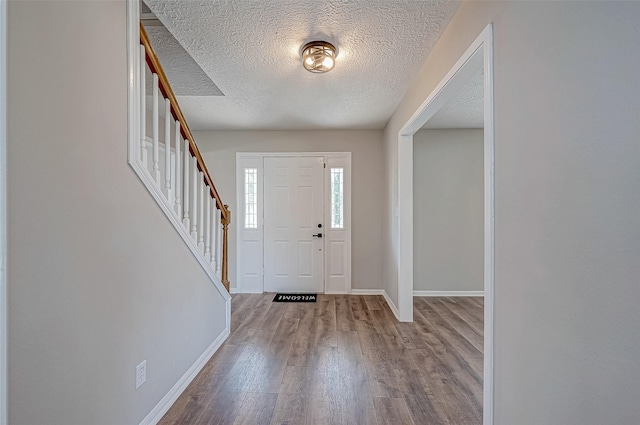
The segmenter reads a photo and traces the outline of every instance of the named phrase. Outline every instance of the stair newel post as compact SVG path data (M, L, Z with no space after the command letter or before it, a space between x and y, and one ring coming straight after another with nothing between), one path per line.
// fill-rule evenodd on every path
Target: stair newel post
M165 130L164 134L165 148L165 180L164 184L165 194L167 199L170 203L172 202L171 195L171 134L170 130L172 117L171 114L171 104L169 99L165 97Z
M159 150L159 115L158 94L159 90L158 81L158 76L155 72L153 75L153 112L152 116L153 130L153 176L156 183L160 188Z
M229 291L230 286L228 278L228 226L230 222L231 216L228 205L224 205L226 212L226 216L222 217L222 227L223 232L222 249L222 276L221 280L225 288Z
M189 198L190 194L189 188L190 176L189 162L191 157L189 147L189 142L185 138L184 145L184 157L183 180L184 187L183 194L184 198L183 207L183 223L185 227L188 232L190 231L190 216L189 212L190 208Z
M205 207L204 224L205 246L205 257L206 261L210 261L211 243L210 232L211 218L211 203L210 190L208 185L205 185L205 193L203 199L205 203L206 209Z
M191 188L192 186L191 201L191 212L192 216L191 223L191 235L193 239L197 245L198 239L197 229L198 221L198 172L199 174L197 160L195 157L192 157L192 162L191 166L192 170L191 177L192 181Z
M140 157L141 163L144 159L145 144L146 134L146 85L145 81L146 75L146 50L143 44L140 47L140 153Z
M204 254L205 248L204 233L204 210L205 192L204 174L201 170L198 175L199 177L198 181L199 183L199 196L198 223L198 245Z
M181 156L180 152L182 140L181 136L180 127L180 121L176 120L175 123L175 189L174 191L175 195L175 199L174 210L179 220L181 217Z

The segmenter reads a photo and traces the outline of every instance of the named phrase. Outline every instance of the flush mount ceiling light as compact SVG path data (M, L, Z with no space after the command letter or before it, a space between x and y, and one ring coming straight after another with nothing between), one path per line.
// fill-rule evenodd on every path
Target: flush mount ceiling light
M325 73L333 69L335 65L336 49L332 44L324 41L313 41L306 44L302 47L302 59L304 68L309 71L315 73Z

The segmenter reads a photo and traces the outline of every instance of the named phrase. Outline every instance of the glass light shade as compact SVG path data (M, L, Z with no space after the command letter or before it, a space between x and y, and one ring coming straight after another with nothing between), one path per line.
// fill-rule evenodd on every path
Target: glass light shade
M335 65L336 49L332 44L322 41L313 41L303 46L302 53L303 65L306 70L316 73L324 73L333 69Z

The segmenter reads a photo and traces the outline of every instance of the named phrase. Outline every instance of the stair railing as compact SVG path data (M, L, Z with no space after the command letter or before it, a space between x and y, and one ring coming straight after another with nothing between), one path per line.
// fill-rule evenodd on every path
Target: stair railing
M204 162L167 78L142 24L140 22L140 61L141 65L140 80L140 143L138 151L140 161L143 167L150 175L152 181L163 196L163 200L195 244L199 255L221 281L225 288L229 292L228 269L228 228L231 218L228 206L223 203ZM145 75L148 68L151 75L151 89L149 94ZM151 94L151 109L147 105L147 99ZM164 120L164 128L160 127L160 120Z

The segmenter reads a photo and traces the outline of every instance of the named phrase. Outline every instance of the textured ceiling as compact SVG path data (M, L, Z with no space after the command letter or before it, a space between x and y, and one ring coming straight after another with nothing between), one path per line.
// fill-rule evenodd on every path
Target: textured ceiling
M443 0L295 0L256 1L252 0L209 0L205 1L145 0L151 10L224 94L224 96L177 96L192 129L346 129L383 128L400 101L411 80L457 9L460 3ZM327 74L312 74L303 69L300 58L300 46L314 38L332 42L339 50L335 69Z
M156 20L152 21L145 20L145 29L176 96L222 96L223 94L210 78L184 49L180 44L166 28Z
M474 76L463 85L458 94L446 102L440 109L422 128L429 129L468 128L484 128L484 94L483 71L481 68Z

